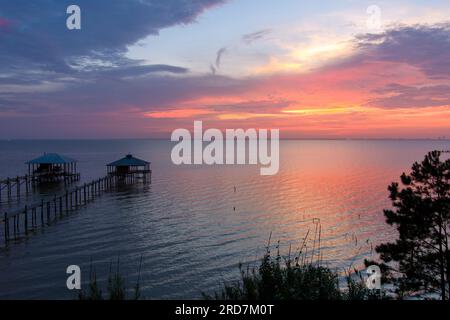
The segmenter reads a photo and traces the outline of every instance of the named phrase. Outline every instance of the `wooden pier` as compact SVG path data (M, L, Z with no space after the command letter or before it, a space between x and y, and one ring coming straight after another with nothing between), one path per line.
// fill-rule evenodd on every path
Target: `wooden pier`
M42 182L38 175L30 175L26 174L28 175L13 177L15 178L7 178L0 181L0 207L3 200L4 201L10 201L14 199L18 200L24 195L31 193L34 187ZM72 183L80 180L80 173L73 173L71 174L66 174L64 178L64 182Z
M9 201L14 198L18 200L24 191L26 195L31 191L36 184L56 182L62 181L67 182L74 182L80 180L80 173L77 172L77 160L55 153L45 153L39 157L26 162L28 166L28 174L0 180L0 207L3 199Z
M22 209L11 212L4 212L0 221L4 224L2 230L5 248L11 240L15 240L23 236L28 236L30 232L33 232L40 227L44 227L49 225L54 221L87 204L105 192L113 189L119 185L128 184L134 184L137 180L141 180L145 183L151 182L151 171L149 171L145 178L135 173L130 173L118 175L111 175L101 178L65 191L64 193L54 196L33 204L27 205Z

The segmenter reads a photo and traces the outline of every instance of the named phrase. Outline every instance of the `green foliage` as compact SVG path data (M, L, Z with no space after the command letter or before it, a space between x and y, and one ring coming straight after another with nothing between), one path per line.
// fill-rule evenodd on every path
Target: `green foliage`
M414 163L410 175L403 173L401 177L402 187L397 183L392 183L388 188L394 209L383 211L389 225L395 226L398 232L398 239L394 242L390 242L379 245L376 249L384 263L380 264L384 269L386 279L395 285L400 296L419 294L429 294L438 293L444 301L449 298L450 272L450 255L448 239L450 228L450 160L440 161L441 152L434 151L427 154L421 163Z
M242 265L239 265L241 276L240 280L230 284L224 284L223 288L220 293L215 292L214 296L203 295L207 299L236 300L362 300L370 298L370 292L366 287L362 278L355 278L350 272L347 278L347 286L346 290L341 290L339 286L339 274L321 265L319 260L313 262L305 258L301 259L301 253L293 259L289 256L283 260L278 251L275 257L272 256L268 247L258 268L249 268L243 269Z
M88 287L88 292L80 291L79 295L79 299L82 300L103 300L102 293L101 289L99 288L98 283L96 277L96 273L91 271L90 281Z
M112 263L110 266L110 270L107 282L107 298L104 297L100 288L98 284L95 270L93 270L91 265L90 275L90 279L87 291L81 290L78 297L81 300L102 300L106 299L113 300L128 300L126 282L124 278L121 274L119 268L120 263L118 259L117 264L117 268L115 272L112 272ZM142 256L141 258L137 282L131 291L133 292L132 297L133 300L141 299L140 284L140 276L142 261Z

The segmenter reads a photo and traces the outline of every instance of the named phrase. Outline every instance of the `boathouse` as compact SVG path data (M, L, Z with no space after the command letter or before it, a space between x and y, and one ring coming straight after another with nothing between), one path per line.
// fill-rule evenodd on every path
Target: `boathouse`
M137 158L130 154L128 154L123 158L108 164L107 165L107 171L108 175L112 176L123 177L128 177L132 179L139 177L143 178L145 180L150 177L151 173L150 166L150 162Z
M32 177L33 180L42 182L64 180L68 179L71 180L78 180L80 175L77 171L77 160L55 153L44 153L46 154L25 163L28 165L28 175Z

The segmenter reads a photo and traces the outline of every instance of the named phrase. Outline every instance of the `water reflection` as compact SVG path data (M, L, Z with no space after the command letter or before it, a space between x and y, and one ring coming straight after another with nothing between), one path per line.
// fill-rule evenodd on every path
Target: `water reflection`
M449 143L445 141L282 141L280 147L280 172L274 176L260 176L258 166L173 166L170 160L171 144L164 141L127 140L121 141L75 141L70 143L52 142L0 142L0 147L8 157L0 159L0 177L9 174L7 163L25 161L35 153L40 154L44 149L63 153L78 160L82 178L81 183L105 175L105 164L130 152L151 161L153 172L151 185L124 186L104 194L92 203L24 241L0 253L0 298L73 298L73 294L65 289L65 268L70 264L79 264L87 273L93 263L100 280L105 280L111 263L120 258L122 270L130 282L136 275L141 255L143 259L142 274L143 293L148 298L199 298L202 291L210 291L219 286L222 281L238 278L237 263L255 261L262 253L270 233L275 243L278 239L285 253L291 244L293 249L300 247L308 230L314 231L316 219L320 219L321 231L320 241L321 253L329 266L341 270L351 265L359 266L364 258L373 258L373 248L379 243L393 236L395 231L385 226L382 210L390 205L387 196L387 185L410 167L413 161L422 159L425 153L433 149L449 149ZM37 192L38 196L52 193L54 189L43 188ZM313 247L313 238L309 238L308 246Z

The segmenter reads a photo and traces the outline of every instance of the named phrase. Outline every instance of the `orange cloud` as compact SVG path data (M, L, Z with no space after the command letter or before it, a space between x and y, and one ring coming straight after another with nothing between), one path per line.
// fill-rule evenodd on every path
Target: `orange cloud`
M172 109L174 110L169 110L149 112L144 113L144 116L150 118L162 119L164 118L169 119L192 118L205 115L214 114L215 112L211 110L199 109Z
M220 128L244 127L267 128L280 128L283 137L433 137L445 135L450 136L450 74L445 76L445 66L440 67L433 62L434 57L418 56L408 51L409 42L405 43L404 47L392 49L393 45L397 46L397 42L383 48L378 40L372 51L366 48L353 47L353 54L349 53L348 48L328 46L313 48L303 53L296 61L292 60L273 59L260 71L265 74L238 80L239 90L229 90L227 85L235 80L230 78L223 87L217 86L220 82L214 83L211 89L181 102L179 106L172 110L147 113L145 117L167 119L166 126L175 125L170 119L181 119L175 124L191 127L192 121L200 117L208 122L204 124ZM315 54L333 57L329 63L307 72L301 69L303 60L313 58ZM406 35L417 33L417 37L423 37L422 30L412 31L408 29ZM346 56L339 60L340 55ZM429 49L433 52L438 49ZM222 93L218 88L223 88Z

